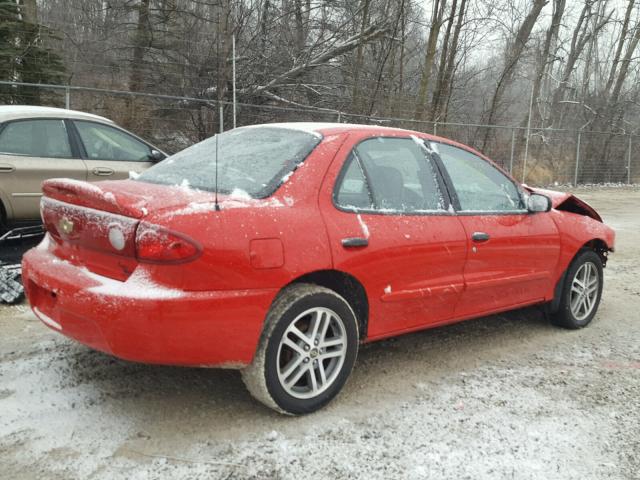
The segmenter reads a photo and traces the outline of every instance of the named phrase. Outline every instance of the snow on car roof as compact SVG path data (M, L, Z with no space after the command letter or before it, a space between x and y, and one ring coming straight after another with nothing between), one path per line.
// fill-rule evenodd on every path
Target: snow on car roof
M402 129L377 125L354 124L348 123L315 122L314 122L287 122L283 123L273 123L259 124L241 127L242 128L272 127L299 130L311 133L318 133L324 130L336 130L340 129L344 130L349 129L369 129L373 128L397 131Z
M59 108L23 105L6 105L0 107L0 122L11 120L26 118L66 118L92 120L111 124L115 122L104 117L84 112Z

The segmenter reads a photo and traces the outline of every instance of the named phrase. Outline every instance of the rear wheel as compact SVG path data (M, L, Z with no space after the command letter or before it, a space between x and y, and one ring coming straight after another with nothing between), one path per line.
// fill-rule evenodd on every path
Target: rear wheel
M597 311L601 297L603 285L603 272L602 261L599 255L592 250L583 250L575 257L568 270L558 311L552 317L553 324L572 329L582 328L591 322Z
M310 413L321 408L333 399L343 387L355 362L358 348L358 328L355 314L345 299L327 288L308 284L296 284L287 288L274 303L267 317L265 328L252 364L242 371L243 380L251 394L264 404L283 413L292 414Z

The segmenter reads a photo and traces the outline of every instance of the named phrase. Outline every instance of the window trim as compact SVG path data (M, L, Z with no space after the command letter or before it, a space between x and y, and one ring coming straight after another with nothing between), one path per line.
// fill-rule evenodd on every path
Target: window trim
M0 136L9 124L30 121L51 120L60 121L63 123L69 146L71 152L70 156L48 156L44 157L27 154L4 152L0 151L0 156L12 156L28 158L46 158L68 160L76 160L81 159L79 152L74 144L68 127L64 118L58 117L30 117L26 118L19 118L8 120L0 124Z
M362 143L369 140L381 138L392 139L401 139L411 141L415 141L411 136L385 135L373 135L360 140L351 148L346 158L342 163L340 170L333 185L331 198L334 208L345 213L382 215L407 216L453 216L455 213L451 211L452 205L452 200L445 182L442 176L439 166L434 160L434 156L425 151L424 158L426 162L431 162L443 202L443 210L425 211L415 211L407 212L385 209L385 210L361 208L351 208L340 205L337 201L338 191L342 183L348 169L353 159L360 163L359 157L356 152L357 147ZM360 167L367 183L367 188L373 204L373 194L366 169L360 164ZM424 142L424 138L417 137Z
M374 205L375 201L370 186L370 180L368 174L363 167L360 157L356 153L355 148L350 151L334 184L334 190L332 196L334 205L339 206L338 200L339 188L336 188L339 184L340 188L352 163L355 162L363 177L365 184L370 205ZM340 210L352 211L352 209L342 206L340 206ZM371 210L369 209L358 209L358 211Z
M123 160L101 159L90 158L87 153L86 147L83 141L75 122L80 122L91 123L115 129L126 135L131 137L145 145L151 150L156 150L162 153L166 159L168 155L161 150L129 131L116 125L88 119L70 118L65 118L65 123L69 122L69 131L70 135L77 143L80 156L83 160L98 161L121 162L152 163L157 163L153 159L149 158L145 160Z
M513 184L517 191L523 208L511 210L462 210L456 190L452 180L440 156L439 149L434 152L437 163L442 170L441 172L452 200L453 207L457 215L463 216L512 215L519 215L532 213L525 207L526 203L519 185L508 173L491 161L468 148L437 140L429 140L430 143L444 145L464 151L478 158L483 161L503 175Z

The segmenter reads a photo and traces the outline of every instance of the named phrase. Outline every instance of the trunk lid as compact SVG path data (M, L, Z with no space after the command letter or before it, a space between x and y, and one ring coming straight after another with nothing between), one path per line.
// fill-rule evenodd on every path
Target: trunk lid
M213 200L213 194L176 186L158 185L127 180L92 183L61 179L44 181L41 214L46 229L53 241L50 246L54 254L62 260L84 267L97 274L124 281L132 274L139 262L137 236L144 232L143 240L151 237L151 244L147 241L142 243L148 248L157 238L161 247L163 242L177 241L166 236L172 234L148 221L159 216L164 212L169 212L193 203L207 203Z
M66 203L90 208L138 219L142 219L151 212L160 212L167 209L179 208L191 203L210 202L214 197L213 193L193 190L186 187L161 185L130 180L110 181L91 183L66 179L53 179L43 182L43 192L45 196Z

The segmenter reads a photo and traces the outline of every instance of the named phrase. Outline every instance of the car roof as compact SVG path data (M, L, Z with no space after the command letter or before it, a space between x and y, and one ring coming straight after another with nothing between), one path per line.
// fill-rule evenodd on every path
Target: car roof
M59 108L23 105L5 105L0 107L0 122L19 119L34 118L63 118L89 120L110 124L115 124L113 121L101 116L96 115L79 111Z
M446 144L464 149L480 157L493 163L487 156L471 147L448 138L435 135L423 132L400 128L374 125L343 123L319 122L287 122L285 123L270 123L253 125L239 128L272 127L276 127L303 131L316 134L327 135L348 132L364 131L376 135L412 135L432 141Z

